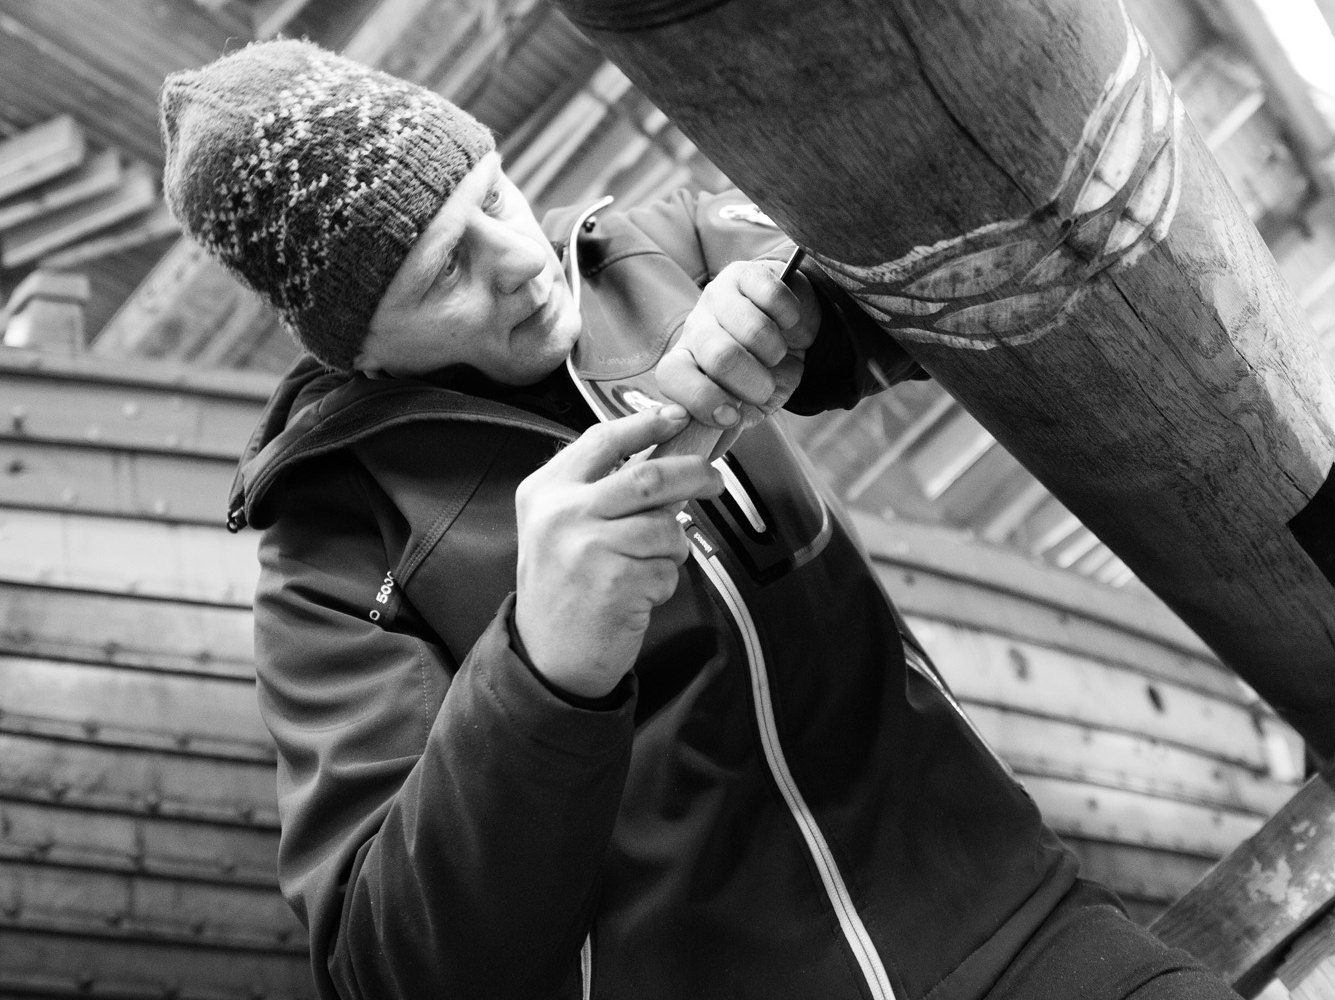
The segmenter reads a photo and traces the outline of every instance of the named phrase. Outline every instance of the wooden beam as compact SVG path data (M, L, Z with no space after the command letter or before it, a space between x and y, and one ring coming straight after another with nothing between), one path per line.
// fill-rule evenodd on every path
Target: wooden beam
M1335 1000L1335 912L1332 912L1317 925L1302 935L1290 950L1277 972L1277 977L1289 991L1291 1000Z
M246 608L251 604L258 577L257 538L253 533L232 536L222 528L162 524L147 521L13 509L0 511L0 582L80 589L115 595L146 596L225 607Z
M165 204L161 203L145 215L130 222L107 230L96 237L70 246L43 257L39 263L43 267L54 269L69 269L127 251L178 233L181 227Z
M56 180L25 193L22 197L0 205L0 231L11 229L17 225L50 213L66 206L115 189L120 184L122 172L119 154L114 151L108 150L88 157L80 167L63 175Z
M253 631L250 613L244 610L191 605L131 596L110 596L55 588L0 584L0 654L81 662L91 662L166 673L206 675L253 682Z
M83 275L33 271L20 283L0 313L0 342L7 347L76 354L84 350L84 305L90 294L89 280Z
M1252 837L1236 849L1152 927L1156 934L1170 945L1184 948L1221 974L1246 996L1255 995L1273 975L1285 952L1311 922L1335 902L1335 769L1314 777Z
M158 202L157 183L145 167L138 165L127 170L115 188L97 197L82 201L14 227L5 233L0 254L0 264L7 269L31 263L58 249L132 216L148 211Z
M81 127L70 115L61 115L43 124L30 129L0 144L0 199L6 198L58 176L73 168L83 161L85 154L85 137Z
M940 0L844 0L815 6L794 0L636 5L616 0L560 0L557 5L708 155L829 273L1126 565L1112 579L1145 581L1323 754L1335 754L1335 563L1320 538L1289 527L1306 510L1320 512L1335 484L1335 385L1297 304L1143 41L1117 0L1006 0L985 4Z
M69 358L14 349L0 352L0 433L36 444L79 444L171 454L186 454L234 462L243 451L275 378L238 373L201 373L185 371L181 366L143 360L115 363L99 358Z

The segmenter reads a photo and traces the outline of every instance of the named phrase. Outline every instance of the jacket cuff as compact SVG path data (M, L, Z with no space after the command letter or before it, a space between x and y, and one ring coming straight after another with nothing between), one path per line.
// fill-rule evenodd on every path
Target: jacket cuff
M523 642L515 621L514 610L515 602L513 596L503 607L512 650L543 686L550 692L573 707L591 711L613 711L620 707L632 693L632 675L629 671L611 691L604 695L595 697L582 696L563 689L546 678L534 665Z
M515 598L512 593L500 607L496 618L478 640L470 656L478 688L520 734L543 750L589 758L621 753L632 736L637 687L634 672L627 674L608 697L616 702L605 708L589 709L573 703L570 695L557 692L515 649L512 624Z

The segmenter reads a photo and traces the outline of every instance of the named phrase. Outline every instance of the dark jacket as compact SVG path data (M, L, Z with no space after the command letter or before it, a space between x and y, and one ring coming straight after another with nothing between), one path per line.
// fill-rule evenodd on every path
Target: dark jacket
M647 1000L734 998L978 998L1073 881L1075 867L1021 789L975 734L903 629L854 539L772 420L746 434L730 453L730 495L688 506L694 551L674 598L655 612L634 673L597 705L560 696L525 661L512 636L516 485L592 418L557 375L539 390L508 390L449 372L435 378L376 381L324 373L307 360L276 393L238 478L237 516L264 530L256 618L260 705L280 751L281 885L310 932L316 978L323 997L620 998ZM602 377L650 372L707 280L731 259L783 253L776 231L737 213L738 197L681 197L578 227L585 333L604 360L590 391L613 410L621 403ZM851 404L874 387L866 359L902 377L907 361L836 289L821 283L824 321L791 407L808 411ZM568 214L550 222L555 242L578 220Z

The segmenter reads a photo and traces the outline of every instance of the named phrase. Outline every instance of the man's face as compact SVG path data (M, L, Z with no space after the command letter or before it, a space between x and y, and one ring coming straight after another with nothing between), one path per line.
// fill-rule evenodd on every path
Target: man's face
M461 181L411 249L373 315L368 335L354 365L369 374L411 375L428 373L453 364L466 364L503 384L528 386L562 365L580 333L580 319L559 261L520 190L504 175L497 152L483 158Z

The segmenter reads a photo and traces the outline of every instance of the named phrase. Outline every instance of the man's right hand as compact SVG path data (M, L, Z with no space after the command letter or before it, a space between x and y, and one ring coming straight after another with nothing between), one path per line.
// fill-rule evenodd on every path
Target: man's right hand
M592 427L521 483L516 493L518 532L518 567L515 624L532 664L552 684L569 693L592 698L607 694L635 663L653 608L669 600L677 587L679 569L689 556L689 542L675 514L687 500L721 494L722 479L703 457L687 455L622 464L626 458L673 438L689 421L682 406L671 404Z

